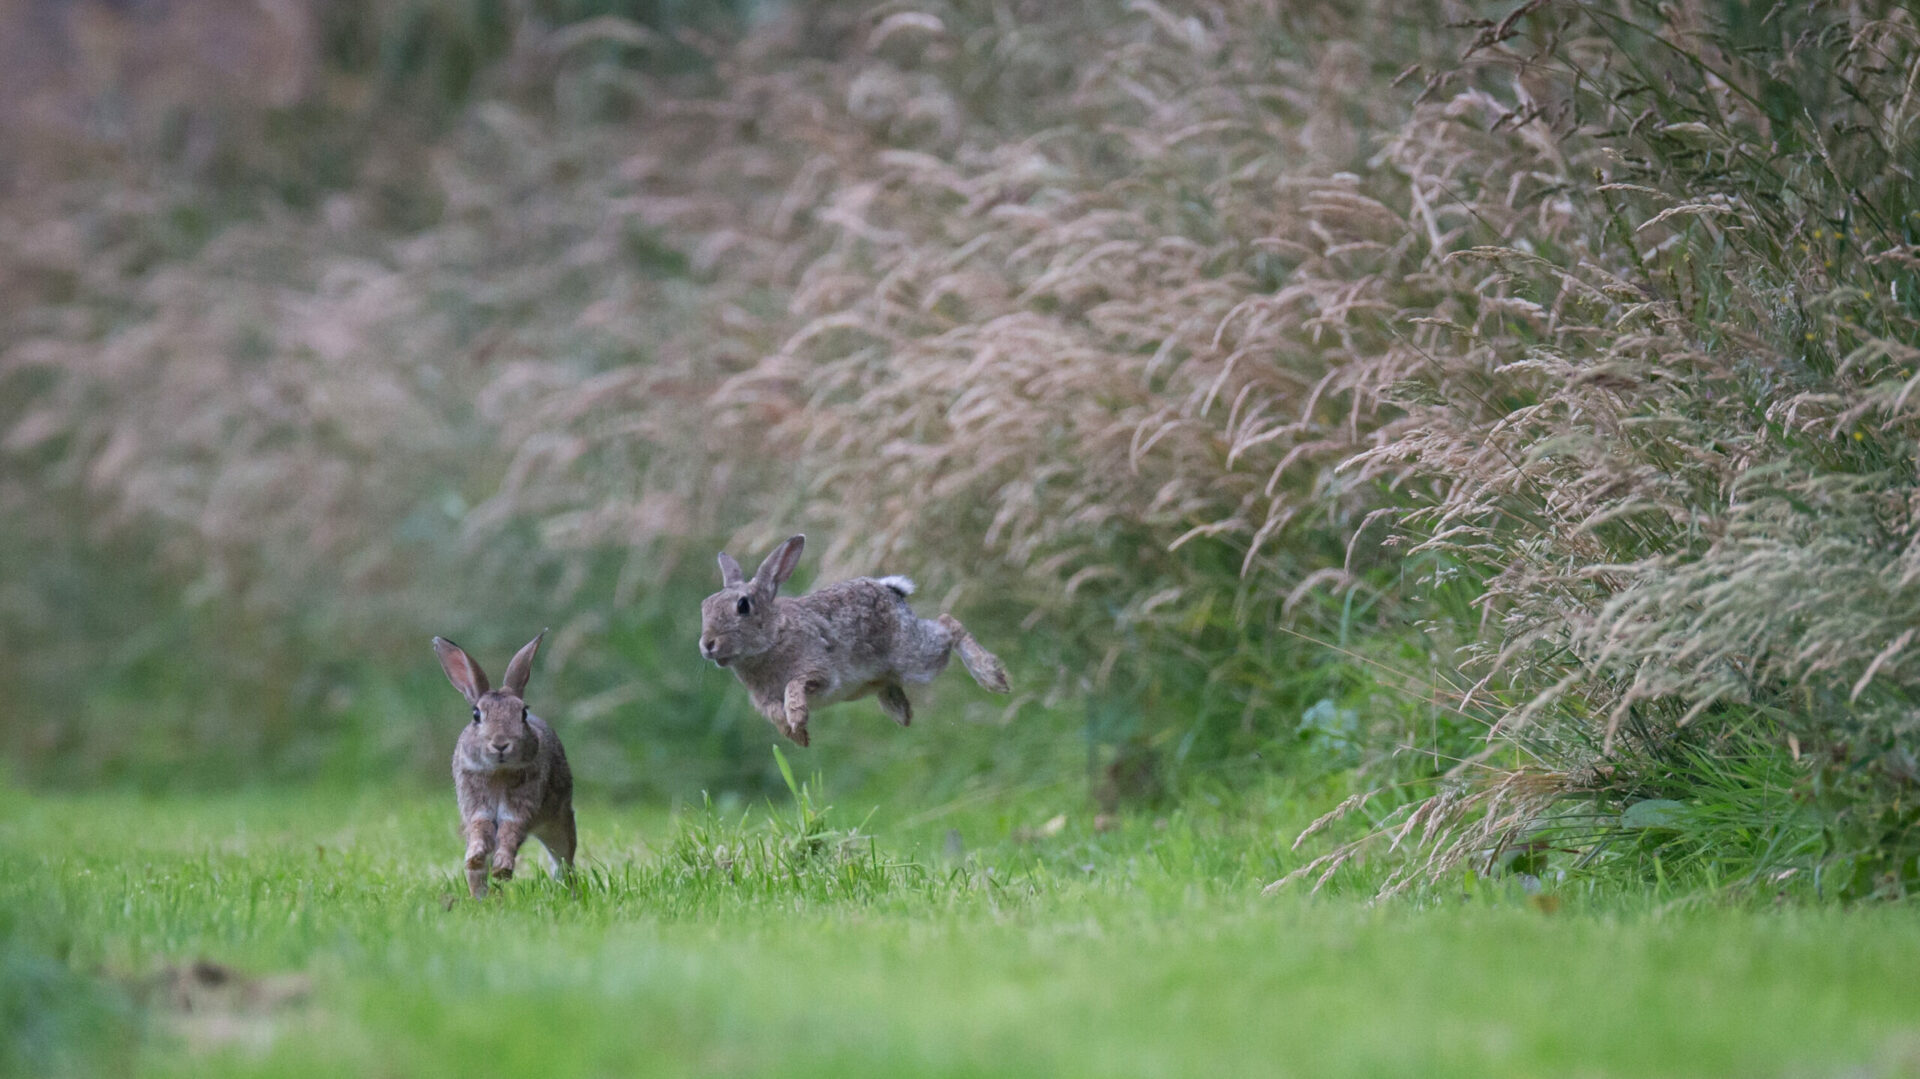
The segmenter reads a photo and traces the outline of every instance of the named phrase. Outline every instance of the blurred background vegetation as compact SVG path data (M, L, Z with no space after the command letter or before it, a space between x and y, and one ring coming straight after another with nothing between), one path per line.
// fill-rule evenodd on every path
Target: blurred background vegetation
M810 533L808 574L913 573L926 607L954 608L1015 671L1011 703L944 682L907 733L860 704L834 712L807 761L838 785L938 799L1049 785L1108 810L1233 792L1279 774L1346 802L1315 872L1399 847L1396 886L1472 864L1650 875L1691 860L1743 884L1865 897L1919 886L1920 376L1920 132L1915 18L1900 4L1286 4L536 0L0 0L0 672L6 761L23 782L171 790L295 782L439 784L461 712L424 643L442 632L493 664L551 625L533 690L595 794L653 800L778 790L765 724L692 644L719 546L750 562L790 530Z

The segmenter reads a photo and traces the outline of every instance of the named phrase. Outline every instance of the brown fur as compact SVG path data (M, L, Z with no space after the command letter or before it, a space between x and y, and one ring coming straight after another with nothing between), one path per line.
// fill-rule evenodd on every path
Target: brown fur
M702 603L702 657L732 668L758 709L777 729L802 746L809 744L808 719L816 708L877 693L881 709L903 727L911 722L912 710L903 685L928 683L943 670L955 650L976 682L993 692L1010 692L1004 666L948 613L929 620L917 617L906 603L913 583L905 578L856 578L831 584L799 598L778 597L777 591L796 567L805 537L795 535L768 557L751 580L743 580L739 564L723 552L718 556L724 587Z
M543 634L524 646L511 660L500 689L490 689L486 674L458 645L437 636L432 641L446 675L472 707L472 717L459 738L451 763L466 844L465 867L471 894L480 899L487 895L489 860L494 878L511 879L520 847L529 833L540 840L549 853L551 869L557 878L571 871L576 844L571 772L560 740L550 726L527 710L522 696Z

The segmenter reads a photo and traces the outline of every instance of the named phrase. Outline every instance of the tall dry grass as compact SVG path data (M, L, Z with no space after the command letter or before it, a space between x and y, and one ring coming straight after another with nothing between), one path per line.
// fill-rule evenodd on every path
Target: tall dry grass
M837 572L901 565L933 578L945 602L994 606L1064 654L1050 688L1066 699L1119 679L1147 699L1116 725L1181 747L1240 753L1292 740L1302 708L1327 687L1284 670L1315 666L1314 654L1272 631L1296 606L1342 608L1313 594L1342 581L1347 540L1373 502L1330 469L1373 423L1341 398L1344 364L1380 344L1373 339L1320 340L1320 304L1367 303L1344 282L1323 285L1321 234L1330 227L1378 228L1357 175L1419 88L1381 91L1410 57L1445 57L1444 16L1410 21L1399 8L1242 6L1175 13L1148 4L1104 15L1078 9L954 5L876 8L851 29L848 53L798 70L782 57L764 74L728 73L738 108L774 110L766 124L805 165L770 222L780 250L797 259L784 339L715 393L716 416L755 431L764 457L792 462L793 496L769 502L780 515L811 509ZM1330 252L1335 264L1374 257L1352 247Z
M1138 653L1176 652L1217 606L1235 606L1230 654L1325 590L1378 588L1383 564L1413 568L1380 619L1427 617L1436 644L1465 641L1442 692L1460 714L1487 722L1488 750L1436 799L1411 803L1384 837L1420 823L1437 845L1427 871L1527 841L1570 795L1593 800L1582 835L1610 835L1607 814L1655 800L1692 755L1787 754L1799 766L1750 778L1760 802L1860 799L1826 818L1786 813L1800 833L1757 852L1755 873L1844 861L1842 892L1913 885L1913 824L1895 810L1915 780L1909 662L1912 456L1913 22L1897 5L1803 12L1565 4L1394 21L1383 12L1135 8L1111 26L1070 17L1000 26L964 4L873 16L866 62L844 65L845 110L815 160L832 183L791 308L800 325L778 350L720 390L717 405L787 415L769 430L832 520L861 519L833 551L851 565L914 554L974 591L1018 587L1031 624L1081 633L1106 670ZM1472 621L1420 595L1457 577L1479 591ZM1745 797L1737 771L1695 776L1691 797ZM1178 559L1192 543L1233 550L1238 576ZM1011 133L1006 88L1043 103ZM1245 699L1271 723L1276 700L1253 686Z
M1899 893L1914 886L1913 756L1914 484L1912 245L1915 239L1913 18L1897 6L1773 12L1757 24L1705 6L1623 14L1601 6L1555 5L1485 31L1467 57L1472 70L1513 74L1509 93L1459 92L1424 105L1397 145L1424 156L1450 141L1461 117L1511 132L1488 174L1507 180L1500 200L1479 199L1462 239L1433 261L1473 273L1473 287L1420 314L1400 417L1344 467L1358 478L1440 481L1397 515L1413 550L1440 554L1484 576L1475 683L1463 694L1493 718L1484 773L1410 809L1377 835L1396 845L1420 828L1434 846L1423 873L1571 835L1586 865L1614 844L1644 855L1649 828L1677 844L1714 840L1753 884L1801 873L1837 894ZM1655 828L1635 804L1660 806ZM1336 849L1320 872L1359 847Z
M9 508L7 610L9 681L26 691L6 720L26 761L96 775L187 769L211 746L227 779L270 765L305 773L357 724L382 763L427 761L407 700L366 689L394 681L428 627L463 625L476 643L556 621L555 670L612 668L619 616L607 610L672 573L675 538L712 535L729 504L709 465L696 400L717 358L686 344L753 282L699 283L632 206L639 145L619 120L663 38L612 16L556 27L518 10L485 68L487 89L453 120L437 120L438 98L417 104L414 71L337 65L325 51L302 53L314 75L306 94L288 103L208 81L186 107L104 130L91 121L150 89L141 30L172 26L156 43L190 31L209 6L184 1L145 9L79 4L68 26L28 3L7 11L107 74L96 87L48 77L5 118L32 153L0 202L0 278L11 301L0 313L1 496ZM588 680L608 701L596 714L607 738L620 742L615 706L646 679L631 671ZM651 416L574 419L591 399L632 392L652 402ZM207 148L169 142L163 129L230 109L248 122L213 126ZM708 701L676 684L689 724L710 719ZM223 61L248 71L268 60L232 40ZM86 19L121 31L107 50L78 33ZM660 84L697 94L703 73L661 74ZM336 151L320 174L287 179L304 161ZM323 24L341 10L281 5ZM550 403L561 386L584 395L568 406ZM64 113L25 108L39 99L64 104Z

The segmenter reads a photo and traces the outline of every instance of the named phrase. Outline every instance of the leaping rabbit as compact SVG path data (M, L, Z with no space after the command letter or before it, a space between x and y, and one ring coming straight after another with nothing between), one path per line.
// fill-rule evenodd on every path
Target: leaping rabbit
M805 538L796 534L767 557L752 579L744 579L740 565L723 551L718 557L723 588L702 602L701 656L734 671L761 713L796 744L809 745L808 720L812 709L877 693L882 710L903 727L911 723L912 709L903 684L925 684L944 670L954 650L976 682L993 693L1010 692L1005 667L949 613L930 620L917 617L906 603L915 586L906 576L861 577L830 584L801 597L778 597L778 589L796 569Z

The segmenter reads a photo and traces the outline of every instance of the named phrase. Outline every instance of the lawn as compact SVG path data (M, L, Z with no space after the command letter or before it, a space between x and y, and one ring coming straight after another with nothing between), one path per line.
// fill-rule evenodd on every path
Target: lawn
M1360 894L1259 896L1259 884L1296 858L1278 838L1300 826L1298 799L1279 791L1214 808L1133 817L1099 834L1083 814L1053 823L1044 797L865 815L760 806L679 813L583 805L584 870L573 890L525 873L483 904L462 897L450 797L300 792L157 800L123 796L0 795L0 1006L15 1044L0 1057L18 1071L176 1075L1231 1075L1920 1075L1920 919L1907 907L1762 909L1710 901L1607 897L1565 887L1546 902L1504 885L1371 907Z

